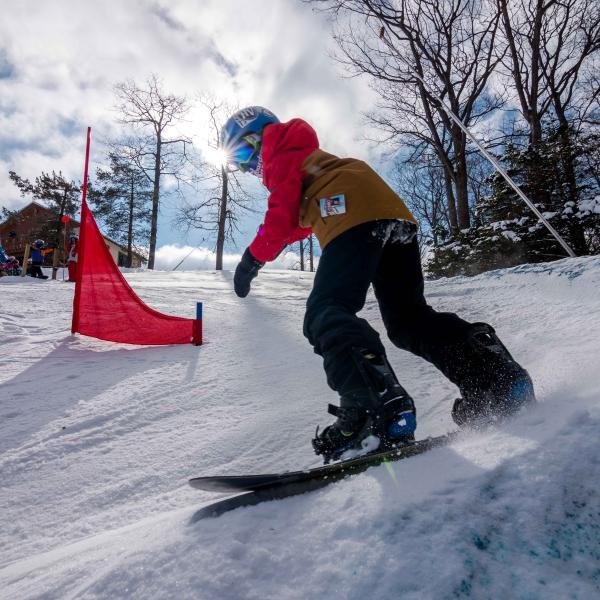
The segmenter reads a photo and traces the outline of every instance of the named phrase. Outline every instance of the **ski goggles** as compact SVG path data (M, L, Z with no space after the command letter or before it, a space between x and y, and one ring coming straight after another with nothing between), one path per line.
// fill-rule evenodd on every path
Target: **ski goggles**
M256 168L259 160L261 147L261 140L259 135L254 133L243 136L240 141L230 153L230 162L239 168L244 173L252 170Z

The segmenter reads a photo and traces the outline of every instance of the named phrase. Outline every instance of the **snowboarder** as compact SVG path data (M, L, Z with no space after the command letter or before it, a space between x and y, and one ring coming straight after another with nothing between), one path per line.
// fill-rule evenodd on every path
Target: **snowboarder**
M307 301L303 332L322 359L329 386L340 395L340 407L329 405L329 411L337 420L315 435L313 447L327 462L414 441L416 413L412 398L400 384L387 359L379 334L357 314L364 306L368 288L372 283L388 336L395 345L431 361L462 393L452 406L452 416L458 425L473 424L510 414L534 399L533 385L527 372L514 360L488 323L468 323L453 313L438 312L426 303L415 219L399 196L365 162L351 158L340 158L320 149L317 135L309 124L298 118L282 123L267 109L255 106L242 109L230 117L221 131L221 142L231 166L259 177L270 192L264 222L235 270L234 287L239 298L249 294L251 283L265 263L276 258L285 246L315 233L322 251L312 290Z
M47 249L44 240L38 239L33 244L31 247L32 250L31 255L31 268L30 273L32 278L48 279L48 276L43 274L41 267L43 265L44 255L52 251L51 249Z
M78 255L78 237L74 235L71 235L67 246L68 256L68 282L75 282L76 280L77 265Z

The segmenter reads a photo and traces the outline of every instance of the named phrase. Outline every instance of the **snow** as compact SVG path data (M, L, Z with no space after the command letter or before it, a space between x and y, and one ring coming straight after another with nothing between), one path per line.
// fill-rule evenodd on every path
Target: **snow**
M493 231L502 230L506 230L508 226L516 225L521 227L527 223L531 219L528 217L520 217L522 218L515 219L496 221L490 224Z
M500 234L507 239L515 243L521 241L521 239L517 234L512 231L508 230L500 232L502 233Z
M572 259L426 283L429 300L437 309L455 311L471 320L488 320L535 381L540 403L533 410L487 432L465 432L447 447L364 473L309 494L237 510L213 519L193 520L198 510L221 497L189 488L187 478L203 474L291 469L318 465L309 443L316 424L327 424L326 404L336 400L326 385L319 360L301 335L304 305L314 277L307 272L270 270L261 272L248 299L237 299L232 290L232 272L130 272L125 275L139 295L156 309L192 318L197 300L204 303L205 346L135 347L69 335L72 286L67 283L7 277L0 279L0 471L0 582L1 596L12 599L123 598L266 599L345 598L592 598L600 596L600 318L600 257ZM389 346L389 359L417 403L420 438L454 429L448 412L457 390L424 361ZM371 295L362 314L383 331L375 300Z
M600 195L595 197L582 200L579 203L579 210L577 216L581 218L585 217L591 214L600 214Z

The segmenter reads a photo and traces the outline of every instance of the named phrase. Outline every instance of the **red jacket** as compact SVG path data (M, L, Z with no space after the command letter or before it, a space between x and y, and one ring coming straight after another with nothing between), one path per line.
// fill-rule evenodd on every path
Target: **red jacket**
M303 178L302 165L307 157L320 146L316 133L310 125L301 119L293 119L287 123L271 124L264 129L262 144L263 182L269 191L268 206L263 223L260 227L257 235L250 245L250 252L259 262L273 261L285 246L309 236L313 231L309 228L302 228L299 224L299 216L303 190Z

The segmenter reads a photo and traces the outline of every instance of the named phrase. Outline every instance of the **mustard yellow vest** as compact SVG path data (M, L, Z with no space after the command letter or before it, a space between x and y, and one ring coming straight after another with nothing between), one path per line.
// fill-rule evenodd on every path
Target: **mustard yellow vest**
M312 228L322 249L333 239L354 226L367 222L386 219L397 219L418 223L403 201L375 171L364 162L353 158L340 158L318 149L306 158L302 166L305 175L303 181L303 197L300 209L300 226Z

